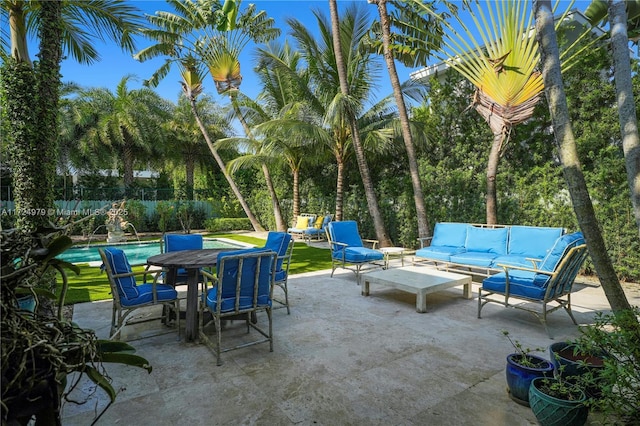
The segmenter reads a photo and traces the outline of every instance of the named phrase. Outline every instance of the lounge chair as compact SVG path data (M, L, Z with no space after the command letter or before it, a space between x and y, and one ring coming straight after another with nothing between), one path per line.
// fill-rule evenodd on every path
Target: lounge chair
M356 221L340 221L338 222L330 222L326 228L327 238L331 249L332 265L332 270L331 277L337 268L349 269L355 272L357 280L359 284L360 272L364 266L383 266L374 262L379 262L384 260L384 254L374 248L378 245L378 240L363 240L360 236ZM371 248L364 247L364 242L372 244Z

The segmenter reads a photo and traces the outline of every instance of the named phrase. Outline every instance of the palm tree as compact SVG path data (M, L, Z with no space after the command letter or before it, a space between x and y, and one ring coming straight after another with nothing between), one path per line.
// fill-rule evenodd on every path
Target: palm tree
M104 88L86 90L80 93L84 102L82 109L84 114L96 117L96 121L93 127L89 129L83 138L87 147L94 152L110 148L115 154L115 160L122 163L125 192L129 193L134 181L134 164L136 160L143 161L148 161L149 156L157 147L161 147L166 138L166 132L161 124L170 118L171 105L150 89L144 88L130 91L126 85L133 76L126 76L121 79L114 93Z
M168 161L176 160L177 165L185 166L186 196L187 200L193 200L194 180L195 169L198 164L203 165L208 152L208 148L205 143L200 129L192 112L189 99L185 96L181 96L178 100L178 104L173 110L171 117L165 124L166 128L171 132L167 146L167 150L169 154ZM207 128L207 133L213 135L216 139L224 137L230 133L231 129L228 122L218 106L207 96L201 96L197 102L197 109Z
M614 78L616 89L622 144L635 219L640 234L640 141L636 111L637 106L634 100L628 44L630 38L635 38L636 44L640 38L640 0L626 2L609 0L607 9L607 2L600 0L593 0L585 13L589 17L591 25L597 25L607 17L607 10L610 24L612 53L614 64Z
M96 7L95 3L85 2L3 0L0 4L3 22L9 22L9 32L2 31L2 83L10 132L5 136L9 145L16 207L22 211L38 212L40 214L18 215L17 226L33 229L48 224L47 211L53 206L55 173L57 158L57 121L60 81L60 65L65 51L81 63L90 63L100 58L98 52L91 43L97 37L116 41L125 50L133 48L133 39L137 26L136 8L115 0L105 0ZM39 66L34 69L28 52L27 35L36 32L40 41ZM5 40L8 32L10 40Z
M556 35L553 24L554 20L549 0L533 0L533 12L535 16L536 37L540 46L540 56L546 96L548 101L553 128L555 141L558 147L558 152L576 216L580 227L585 236L589 251L604 291L611 307L616 312L630 309L630 305L620 284L608 254L593 207L578 156L575 140L570 120L560 67L560 58Z
M365 158L363 145L360 138L360 133L358 128L354 111L357 107L350 98L350 91L346 65L344 59L345 53L343 53L341 28L338 13L336 0L329 0L332 28L332 36L335 58L340 84L340 89L341 95L336 97L336 103L341 106L350 124L351 134L353 144L358 165L362 179L369 211L372 217L377 239L382 247L391 246L392 244L385 226L379 207L376 193L375 192L368 165Z
M407 155L414 196L419 237L424 238L430 236L430 229L419 172L414 140L411 130L409 117L395 63L396 58L408 66L414 66L419 63L424 63L431 55L431 51L439 46L441 35L441 22L427 14L424 18L412 7L412 3L400 2L390 2L398 7L398 14L392 18L389 14L387 8L387 0L368 0L369 3L376 4L380 18L379 24L375 23L373 29L376 37L372 37L374 50L377 46L380 34L384 56L398 110L402 135ZM392 24L400 28L401 34L393 34L393 42L391 31Z
M217 0L167 0L177 13L159 11L153 16L146 16L153 28L144 28L141 33L157 43L138 52L135 57L142 61L158 57L165 57L165 62L145 83L154 88L175 63L179 67L182 78L181 85L185 94L190 101L193 114L212 155L255 230L265 231L251 210L232 177L228 172L225 164L216 149L198 112L196 100L203 90L202 83L206 72L202 54L211 52L217 40L201 36L209 27L215 27L217 31L226 31L234 17L234 11L229 7L238 7L228 0L222 6ZM211 76L217 76L219 72L214 69Z

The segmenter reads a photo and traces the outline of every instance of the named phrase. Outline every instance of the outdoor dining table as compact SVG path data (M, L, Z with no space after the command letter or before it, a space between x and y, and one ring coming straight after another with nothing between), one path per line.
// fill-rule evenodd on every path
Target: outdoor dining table
M222 248L218 249L206 249L174 251L152 256L147 259L148 265L158 266L168 270L165 279L167 284L175 285L178 269L182 268L187 271L187 298L185 336L185 341L193 341L198 334L198 292L199 270L204 267L211 267L216 265L218 254L222 252L235 250L231 248Z

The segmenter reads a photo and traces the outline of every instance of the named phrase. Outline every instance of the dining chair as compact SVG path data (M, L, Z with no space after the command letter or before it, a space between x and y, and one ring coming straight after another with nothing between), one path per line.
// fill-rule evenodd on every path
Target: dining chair
M157 283L158 274L147 271L133 272L130 264L123 250L113 247L98 249L103 263L102 268L106 272L110 284L113 301L110 338L119 337L124 326L130 324L135 324L160 319L166 324L169 324L171 318L175 316L179 340L180 336L180 315L171 315L180 312L180 302L177 291L171 286ZM130 314L137 309L155 305L163 305L162 315L149 317L129 318ZM145 278L149 275L153 275L152 283L147 283ZM136 279L137 276L143 276L143 283L139 285Z
M184 250L199 250L203 249L203 237L199 234L164 234L163 239L164 252L172 252ZM176 271L176 279L175 284L185 284L187 281L188 274L186 270L181 268Z
M277 255L273 251L259 248L254 249L220 253L217 259L216 276L206 271L201 272L205 279L200 312L200 340L206 344L216 355L217 365L222 365L221 353L242 348L253 345L269 342L271 353L273 349L272 300ZM260 339L249 341L245 339L234 345L223 348L221 340L222 334L221 322L225 319L238 319L245 319L248 334L252 328L262 335ZM258 324L251 321L250 317L252 313L256 313L266 311L269 329L265 330ZM212 321L207 318L209 313L214 323L216 335L215 342L206 334L204 329ZM212 284L212 288L207 288L209 280Z
M274 297L273 301L278 303L278 308L286 307L288 315L290 312L290 308L288 294L288 276L291 259L294 246L294 241L291 234L283 232L269 232L265 244L263 248L271 250L277 254L274 284L283 290L284 296L284 300Z

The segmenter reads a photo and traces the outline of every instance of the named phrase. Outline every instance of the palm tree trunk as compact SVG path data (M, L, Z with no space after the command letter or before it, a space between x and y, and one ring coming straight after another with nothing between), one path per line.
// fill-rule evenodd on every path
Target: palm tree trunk
M413 190L418 230L418 234L420 238L425 238L430 236L430 226L427 216L424 198L419 173L419 169L406 106L402 92L393 55L390 49L390 24L386 6L386 0L377 0L377 6L381 21L384 55L399 114L403 139L405 144Z
M189 98L193 114L207 144L212 154L222 173L242 207L255 231L266 231L260 224L242 195L232 178L228 173L224 162L219 155L212 142L197 110L196 101L195 96L190 96Z
M487 166L486 185L486 224L497 224L497 191L496 178L500 155L502 146L505 136L503 132L498 133L494 133L494 137L489 155Z
M358 127L353 112L349 110L348 114L352 135L352 139L357 161L362 179L369 211L372 217L377 239L382 247L392 246L392 243L386 230L379 208L377 198L366 161ZM332 26L332 34L334 50L340 83L341 93L345 96L349 96L349 89L347 83L347 74L341 47L339 21L336 0L329 0Z
M299 168L294 168L296 169L292 169L293 181L293 217L296 218L300 213L300 205L299 182Z
M344 158L341 156L336 156L337 168L336 198L336 214L334 220L341 221L343 217L344 191L343 189L344 185L344 167L345 169Z
M9 8L10 44L11 56L19 62L23 62L30 66L32 65L28 51L28 46L26 38L27 34L26 25L26 14L24 9L25 3L24 1L16 1L8 4Z
M640 143L638 127L631 75L629 50L628 45L626 6L624 1L616 0L609 0L609 18L611 30L611 40L614 69L614 77L617 99L619 120L622 134L622 143L629 185L631 193L631 199L636 223L640 236Z
M268 168L266 164L262 162L261 166L269 193L271 198L277 230L282 232L286 231L287 227L284 221L278 197ZM234 98L232 95L232 102L236 116L241 123L247 137L251 139L251 131Z
M123 153L123 179L125 190L126 195L129 196L132 185L133 187L134 173L134 159L133 150L131 144L128 140L128 138L125 130Z
M574 137L570 121L568 108L561 75L559 53L551 8L550 0L534 0L533 5L536 24L536 35L540 49L543 79L551 116L555 139L565 178L579 225L585 237L589 251L602 286L610 305L614 312L630 309L630 305L621 286L607 252L605 243L600 230L579 161Z

